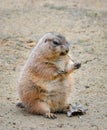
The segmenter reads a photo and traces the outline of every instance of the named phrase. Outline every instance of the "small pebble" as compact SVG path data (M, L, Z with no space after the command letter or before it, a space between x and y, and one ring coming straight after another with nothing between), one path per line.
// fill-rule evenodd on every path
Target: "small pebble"
M89 88L89 86L85 86L85 88Z
M16 125L15 121L14 123L13 121L13 125Z

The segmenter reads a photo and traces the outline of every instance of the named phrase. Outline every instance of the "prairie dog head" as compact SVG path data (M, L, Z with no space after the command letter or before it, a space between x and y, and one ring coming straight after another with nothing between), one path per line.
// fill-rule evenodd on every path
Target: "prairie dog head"
M47 59L51 59L54 58L52 59L59 58L60 56L64 56L68 54L67 53L69 52L69 44L65 38L65 37L58 33L46 33L39 41L37 45L36 46L36 51L42 56Z

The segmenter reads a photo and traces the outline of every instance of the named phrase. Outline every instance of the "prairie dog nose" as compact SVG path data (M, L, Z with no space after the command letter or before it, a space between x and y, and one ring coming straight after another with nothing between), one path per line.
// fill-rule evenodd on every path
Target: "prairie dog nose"
M67 48L66 51L67 54L69 52L69 48Z

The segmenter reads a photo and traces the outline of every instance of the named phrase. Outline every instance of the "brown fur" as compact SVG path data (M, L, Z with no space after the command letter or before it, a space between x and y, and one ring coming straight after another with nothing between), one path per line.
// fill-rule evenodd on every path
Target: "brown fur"
M20 97L27 111L34 114L39 114L44 115L49 118L53 118L55 117L54 112L60 112L64 111L64 110L70 102L69 101L71 93L72 83L71 72L75 69L75 65L68 55L69 45L65 38L61 35L57 33L47 33L42 37L32 51L26 63L19 79L19 84L18 82L19 87L19 91ZM55 44L60 43L60 46ZM58 43L53 43L53 41L57 42Z

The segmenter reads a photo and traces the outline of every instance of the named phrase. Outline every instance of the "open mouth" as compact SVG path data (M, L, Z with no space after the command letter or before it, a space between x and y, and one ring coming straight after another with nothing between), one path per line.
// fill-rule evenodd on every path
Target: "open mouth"
M61 51L60 56L63 56L67 54L66 52L62 52Z
M67 55L66 54L70 51L66 50L65 52L61 52L60 55L61 56Z

